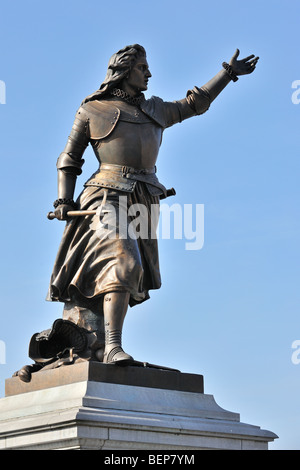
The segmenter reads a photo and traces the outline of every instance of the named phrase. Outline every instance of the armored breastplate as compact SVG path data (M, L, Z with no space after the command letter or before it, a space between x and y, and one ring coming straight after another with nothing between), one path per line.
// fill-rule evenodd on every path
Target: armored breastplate
M152 195L164 195L166 191L164 186L160 184L155 174L129 173L125 174L121 171L113 172L112 168L130 167L140 172L144 169L154 168L161 142L163 129L152 119L137 107L118 100L100 100L86 103L78 112L88 115L90 139L96 155L100 163L100 171L87 182L86 186L98 186L130 192L134 190L137 180L144 182ZM105 164L110 165L110 169L103 170Z
M138 124L142 124L154 122L153 120L136 107L128 104L125 102L117 100L103 100L99 101L91 101L82 106L78 111L78 117L81 119L87 119L89 123L89 128L90 138L96 140L103 139L109 136L113 131L119 120L122 121Z

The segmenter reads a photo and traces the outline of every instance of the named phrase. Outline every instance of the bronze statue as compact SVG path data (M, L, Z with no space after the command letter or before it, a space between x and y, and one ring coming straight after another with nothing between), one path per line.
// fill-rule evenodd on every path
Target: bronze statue
M166 102L156 96L146 99L144 95L151 75L144 48L137 44L122 49L110 58L106 78L98 90L83 101L77 113L67 144L57 161L58 181L58 197L54 204L55 211L50 216L67 222L52 273L47 300L64 302L65 306L63 316L65 322L71 322L89 333L88 352L81 354L82 358L93 359L109 364L115 363L122 365L134 363L133 358L122 349L121 338L124 319L129 305L133 306L148 299L150 290L159 288L161 284L157 243L155 237L133 238L120 236L120 226L115 227L117 236L111 237L110 213L104 209L108 203L116 212L120 213L120 195L126 196L127 209L134 204L142 204L150 215L150 206L159 204L159 200L173 194L175 190L167 190L159 181L156 175L156 162L164 130L188 118L205 113L218 95L231 81L238 81L238 76L253 73L258 60L253 54L239 61L239 49L228 63L224 63L218 74L200 88L196 87L188 91L186 97L178 101ZM86 183L76 202L73 201L76 178L81 172L84 150L91 143L100 167ZM95 217L101 220L100 226L95 230Z

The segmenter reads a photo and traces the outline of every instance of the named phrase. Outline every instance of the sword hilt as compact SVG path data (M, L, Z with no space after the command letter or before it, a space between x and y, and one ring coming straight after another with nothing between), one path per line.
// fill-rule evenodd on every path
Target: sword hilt
M67 214L68 217L85 216L94 215L96 214L96 210L84 210L80 211L68 211ZM47 214L47 218L50 220L57 218L54 212L50 212Z

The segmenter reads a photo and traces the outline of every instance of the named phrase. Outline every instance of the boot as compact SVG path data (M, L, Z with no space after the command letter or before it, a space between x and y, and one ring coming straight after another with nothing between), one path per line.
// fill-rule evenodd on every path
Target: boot
M134 361L131 356L124 352L121 345L121 338L122 334L121 330L106 330L105 349L104 351L103 362L109 364L116 363L124 365L128 365Z
M122 365L128 365L134 361L132 357L123 351L121 342L122 338L122 329L124 320L127 310L130 296L129 293L119 293L116 292L104 295L103 309L104 317L105 339L105 348L103 358L103 363L110 364L116 363Z

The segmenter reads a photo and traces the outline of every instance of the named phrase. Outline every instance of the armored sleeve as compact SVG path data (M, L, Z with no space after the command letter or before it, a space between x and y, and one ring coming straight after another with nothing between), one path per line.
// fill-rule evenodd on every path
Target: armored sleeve
M80 175L82 172L81 168L84 162L82 158L84 152L89 143L89 121L87 117L84 112L82 114L81 107L77 113L66 145L63 151L59 156L57 162L57 169L63 170L63 171L77 175Z
M188 91L186 97L181 100L170 102L163 101L161 98L153 97L145 102L142 109L160 125L164 128L172 127L171 126L191 117L202 114L208 110L211 101L208 91L202 88L194 87L193 89Z
M195 86L192 90L188 90L186 99L190 107L194 110L196 115L200 115L204 113L209 109L211 102L209 91L207 90L203 87L199 88Z

